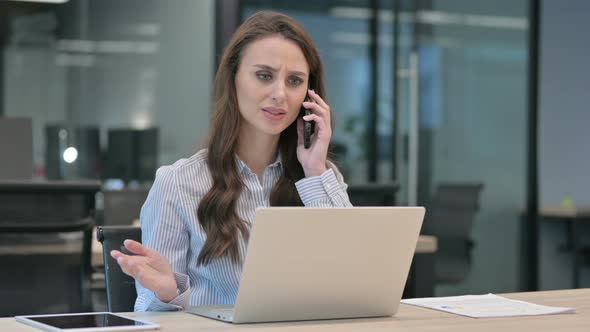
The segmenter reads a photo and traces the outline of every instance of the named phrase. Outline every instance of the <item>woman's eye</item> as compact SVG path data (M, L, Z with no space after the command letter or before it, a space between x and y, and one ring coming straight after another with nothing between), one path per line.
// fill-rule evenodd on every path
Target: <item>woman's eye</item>
M293 86L296 86L302 83L304 81L300 78L296 77L292 78L291 77L288 81L289 84Z
M272 78L272 76L268 73L258 73L256 74L259 79L265 81L271 80Z

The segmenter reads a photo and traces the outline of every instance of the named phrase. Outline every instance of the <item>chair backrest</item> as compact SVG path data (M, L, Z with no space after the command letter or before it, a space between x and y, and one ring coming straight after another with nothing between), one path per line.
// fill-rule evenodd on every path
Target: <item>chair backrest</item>
M16 223L0 222L0 266L4 267L0 275L1 294L9 306L0 306L0 317L27 314L47 314L63 312L91 311L90 286L91 267L90 262L91 238L95 220L89 217L77 221L58 223L46 222L39 220L35 223Z
M471 237L472 225L479 207L480 194L483 188L483 184L439 184L431 204L427 209L429 213L427 230L437 237L438 246L435 263L435 277L438 282L457 282L463 280L469 271L471 263L471 251L473 244Z
M395 206L395 195L400 186L396 183L365 183L363 184L352 184L348 185L347 191L350 200L353 206Z
M123 225L128 226L132 224L134 220L139 218L141 209L149 193L149 188L142 188L138 189L106 190L102 190L104 203L104 218L103 225L107 226L118 225Z
M114 312L129 312L134 310L134 304L137 296L134 279L123 272L118 264L110 255L110 251L115 249L124 252L123 242L126 238L141 242L141 228L130 226L99 226L97 229L97 240L103 244L103 254L106 285L107 305L109 311Z
M95 195L100 189L100 181L42 181L20 180L0 180L0 266L7 268L0 273L0 293L11 306L0 306L0 315L31 314L40 314L88 311L91 305L90 296L90 284L91 268L90 264L92 228L94 224Z

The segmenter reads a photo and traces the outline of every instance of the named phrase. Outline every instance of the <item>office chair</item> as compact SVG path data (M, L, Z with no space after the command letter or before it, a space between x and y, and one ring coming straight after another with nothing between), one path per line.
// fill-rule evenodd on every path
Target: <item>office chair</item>
M395 195L400 186L396 183L365 183L363 184L352 184L348 185L347 192L350 200L353 206L395 206Z
M130 226L99 226L97 229L97 240L102 243L103 247L104 268L106 284L107 306L108 310L112 312L129 312L134 310L134 306L137 295L135 285L135 280L123 272L117 262L110 255L111 250L119 250L125 252L122 242L126 239L130 239L141 242L141 228Z
M0 283L12 286L3 291L4 301L10 305L0 311L0 316L10 316L26 314L43 314L61 312L89 311L91 307L89 288L91 265L91 239L94 222L93 218L86 218L76 222L66 223L0 223L0 232L3 236L3 246L12 246L13 255L1 254L0 261L3 266L17 267L5 270L1 275ZM32 281L30 274L37 274L40 268L45 269L43 281ZM76 233L82 234L82 241L81 246L72 245L80 240L68 237ZM21 293L25 291L31 295L36 294L36 301L20 301L21 296L30 299L29 295ZM72 285L70 281L77 281L78 285ZM62 235L65 239L58 237ZM26 290L20 288L24 286Z
M92 230L94 223L95 194L100 190L100 181L41 181L19 180L0 180L0 266L5 267L0 269L0 293L9 306L0 306L0 315L35 314L42 314L86 311L91 310L90 291L90 263Z
M149 193L149 188L131 189L127 188L120 190L103 190L104 209L102 225L107 226L113 226L117 225L128 226L132 225L133 221L139 218L141 209Z
M435 257L435 280L439 283L447 283L460 282L466 277L471 265L471 252L474 244L471 238L472 225L479 207L479 198L484 184L448 184L439 185L431 203L427 208L427 222L425 226L425 232L437 236L438 247Z

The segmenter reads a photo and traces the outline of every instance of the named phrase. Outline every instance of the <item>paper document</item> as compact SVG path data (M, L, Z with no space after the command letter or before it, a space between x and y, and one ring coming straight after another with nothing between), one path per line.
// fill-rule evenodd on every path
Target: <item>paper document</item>
M406 299L400 301L403 303L447 312L451 313L475 318L498 317L525 316L546 315L556 314L575 313L575 309L571 308L555 307L544 306L522 301L514 300L491 294L485 295L472 295L448 297L441 297Z

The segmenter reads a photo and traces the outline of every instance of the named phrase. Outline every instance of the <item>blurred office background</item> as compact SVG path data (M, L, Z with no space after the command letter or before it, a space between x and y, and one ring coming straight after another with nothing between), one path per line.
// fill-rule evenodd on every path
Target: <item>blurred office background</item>
M100 223L122 224L135 217L159 165L169 164L202 148L207 134L212 84L218 57L229 35L244 18L258 10L271 9L290 14L306 27L319 49L326 68L328 100L334 112L333 155L350 184L377 183L396 184L395 205L425 205L429 210L424 232L444 237L444 231L461 226L466 247L461 267L465 272L437 284L435 295L447 295L572 287L573 255L565 244L568 237L564 224L528 218L527 206L590 207L590 155L588 151L590 113L584 98L590 85L590 46L579 33L589 30L590 3L584 0L561 1L555 0L328 0L306 1L282 0L73 0L51 3L0 1L0 150L24 152L19 160L4 152L0 159L0 179L95 180L102 184L95 204ZM446 198L460 196L456 188L476 188L464 197L473 212L460 224L441 207ZM590 286L590 265L581 265L579 287ZM590 242L588 226L577 228L582 244ZM536 264L530 265L530 246L535 247ZM532 266L539 273L532 276L525 269ZM18 121L4 127L1 121ZM1 284L0 294L11 285Z

